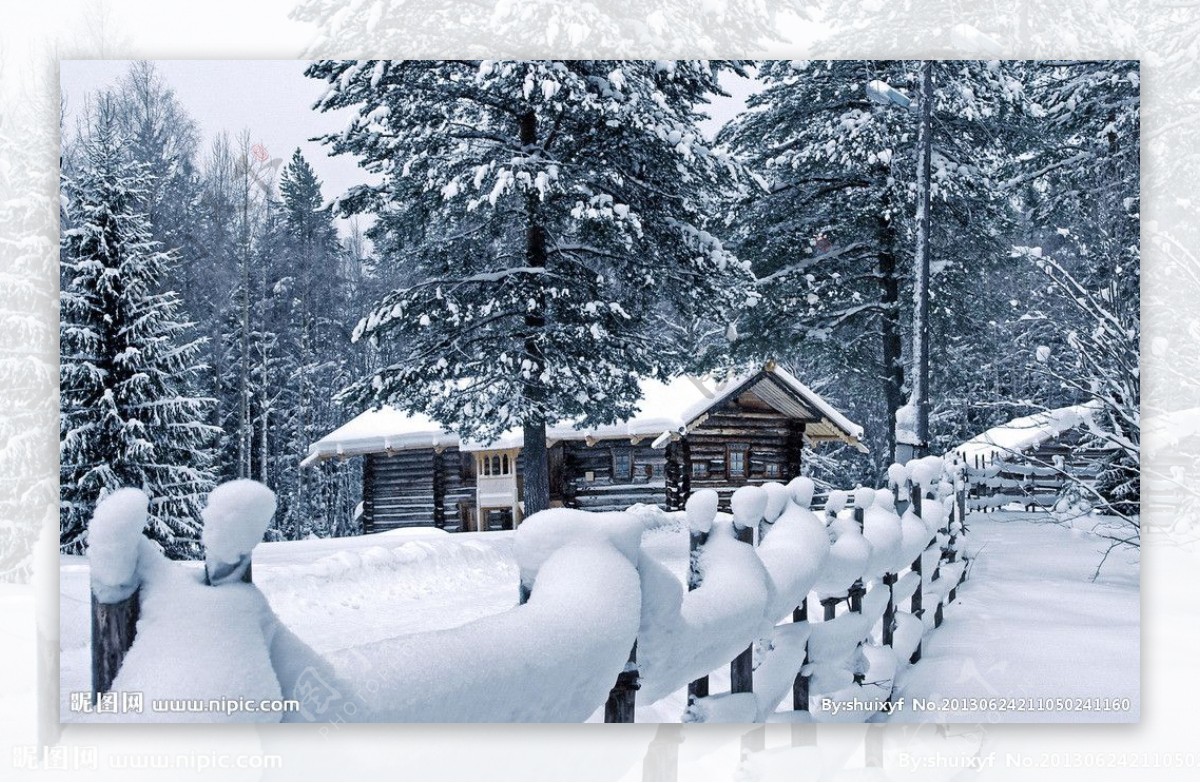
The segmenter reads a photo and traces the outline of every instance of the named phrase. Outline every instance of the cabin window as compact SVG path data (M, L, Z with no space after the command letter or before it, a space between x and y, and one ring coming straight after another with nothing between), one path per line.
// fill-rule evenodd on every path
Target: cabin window
M730 444L726 450L726 475L728 479L738 479L745 478L747 474L748 454L748 447L743 444Z
M460 478L464 480L470 480L474 478L475 470L475 460L471 454L467 452L460 452Z
M502 471L501 475L510 475L509 459L508 455L503 455L502 460Z
M691 476L694 478L707 478L709 471L708 463L703 461L694 461L691 465Z
M780 468L778 464L779 463L769 462L764 465L764 473L767 478L778 478L780 475Z
M502 475L500 456L496 455L491 458L491 475L495 476Z
M632 480L633 466L633 462L631 450L627 449L613 449L612 454L612 467L614 480L620 479L625 480Z

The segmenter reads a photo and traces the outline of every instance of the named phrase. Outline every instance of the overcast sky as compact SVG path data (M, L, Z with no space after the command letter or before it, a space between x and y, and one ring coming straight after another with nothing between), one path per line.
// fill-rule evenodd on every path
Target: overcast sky
M201 150L206 152L213 139L224 130L234 137L243 130L249 130L252 143L261 143L272 157L289 158L298 146L322 180L326 201L340 195L351 186L368 181L368 175L358 167L354 156L328 156L326 147L312 138L343 129L355 111L351 109L321 113L310 108L325 90L326 82L303 76L307 62L291 60L159 60L154 63L190 116L196 121L201 135ZM64 133L72 136L89 94L114 86L131 65L128 60L64 60L61 64L61 86L64 96ZM744 107L746 97L756 89L755 81L730 77L724 81L732 96L716 100L708 112L714 116L703 128L709 135Z

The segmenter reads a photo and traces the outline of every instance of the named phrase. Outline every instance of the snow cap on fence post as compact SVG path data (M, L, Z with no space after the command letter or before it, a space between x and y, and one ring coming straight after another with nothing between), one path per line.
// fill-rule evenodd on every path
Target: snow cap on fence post
M829 492L825 505L825 510L826 514L831 520L837 516L845 507L848 499L848 494L843 490L836 489Z
M928 456L911 460L905 466L906 471L914 485L920 486L921 490L926 493L933 492L943 472L944 466L942 458L937 456Z
M739 531L755 528L764 516L769 499L766 491L762 487L746 485L735 490L731 498L731 508L735 530Z
M276 494L259 482L247 479L239 479L219 485L210 494L206 505L201 514L204 524L201 539L206 551L206 573L209 584L215 585L242 580L250 566L250 555L255 546L261 542L276 508Z
M97 601L104 604L114 604L129 598L139 587L140 579L137 573L139 549L147 519L149 499L141 489L123 488L108 495L98 503L88 527L87 556L91 577L91 590Z
M865 511L863 535L872 546L871 556L865 576L871 578L894 571L899 560L902 537L901 522L894 509L893 496L890 490L883 489L875 491L872 506Z
M813 495L815 490L815 485L811 478L801 476L795 478L787 485L792 497L793 502L803 509L810 509Z
M855 490L854 495L854 507L861 509L869 508L874 503L876 496L876 492L873 488L867 487L860 487Z
M719 504L719 495L714 489L701 489L691 494L685 505L686 515L689 527L693 533L705 534L709 532L715 519Z
M790 496L786 487L778 482L768 482L761 486L767 495L767 501L763 516L764 520L769 523L774 523L784 511Z
M905 465L898 463L892 463L887 470L889 487L894 491L898 491L905 486L909 479L909 472Z

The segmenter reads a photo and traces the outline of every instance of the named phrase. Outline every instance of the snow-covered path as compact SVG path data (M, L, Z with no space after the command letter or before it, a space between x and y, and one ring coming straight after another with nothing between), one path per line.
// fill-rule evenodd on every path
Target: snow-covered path
M1095 722L1137 721L1139 710L1139 578L1138 553L1128 550L1113 552L1096 582L1090 580L1106 545L1098 537L1052 523L1045 514L1001 512L969 516L969 550L975 557L967 582L960 588L958 601L946 610L944 624L925 639L922 660L899 679L896 698L906 698L906 708L892 717L894 721ZM1076 709L1065 711L1034 706L1026 710L974 709L962 700L969 699L1129 699L1129 710ZM949 709L921 713L910 710L911 699L950 699Z

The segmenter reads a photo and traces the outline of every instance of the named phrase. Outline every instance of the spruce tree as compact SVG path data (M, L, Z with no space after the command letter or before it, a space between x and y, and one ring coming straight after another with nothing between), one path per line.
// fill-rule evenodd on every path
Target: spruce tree
M141 487L152 498L147 533L173 556L196 556L201 503L212 486L211 461L212 426L203 423L211 400L192 395L190 381L203 369L195 362L202 342L185 338L188 327L175 292L162 290L177 260L152 239L151 223L140 209L150 184L145 166L128 159L109 104L102 103L88 135L82 140L79 172L63 182L64 222L60 249L62 258L60 420L60 543L67 551L80 552L86 543L86 526L97 501L120 487Z
M733 163L710 148L696 128L698 103L719 90L718 73L730 63L666 61L320 61L307 72L331 85L317 108L357 110L347 130L324 138L336 153L354 154L382 183L355 189L340 201L343 214L375 212L379 219L369 233L384 263L405 269L405 284L384 297L356 328L355 337L392 345L390 364L349 388L345 398L360 405L389 403L430 416L461 435L486 441L513 427L524 431L526 513L548 507L546 423L567 419L586 425L616 421L634 413L641 377L664 378L717 354L701 352L678 325L699 322L718 337L747 302L750 272L706 229L704 217L717 194L732 182Z
M915 230L917 124L914 112L869 100L868 85L880 81L915 98L919 61L836 61L771 61L760 64L759 73L766 89L750 97L748 110L723 128L718 139L759 176L759 186L748 190L733 208L733 244L740 258L752 261L763 301L740 326L742 352L791 360L815 383L837 384L833 391L874 434L876 460L888 460L894 450L895 414L904 402ZM1008 219L993 179L1004 160L998 129L1017 97L1007 73L983 63L946 62L935 64L935 83L931 223L931 328L943 339L935 344L939 352L963 333L963 315L976 320L996 304L977 284L994 273L995 259L1004 259L1003 231Z

